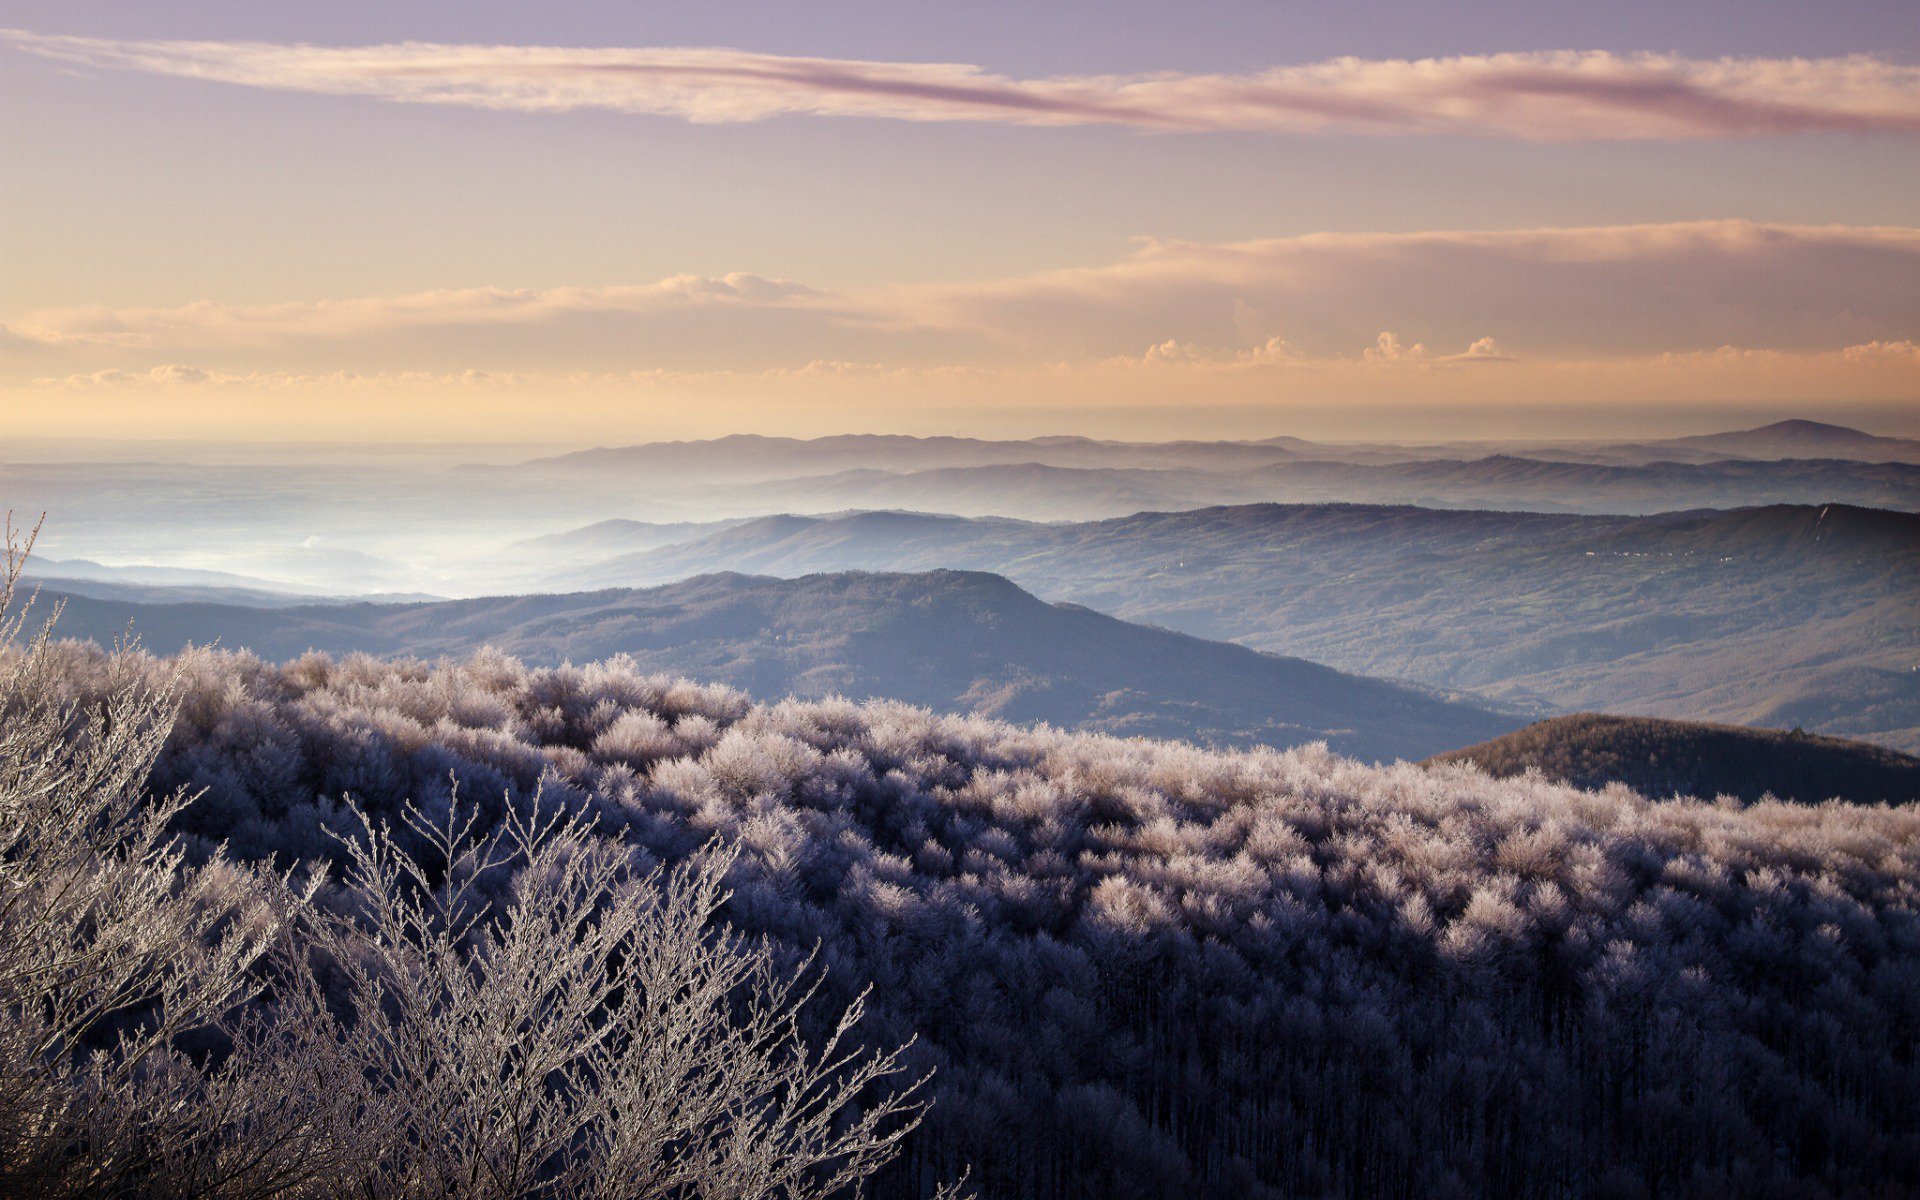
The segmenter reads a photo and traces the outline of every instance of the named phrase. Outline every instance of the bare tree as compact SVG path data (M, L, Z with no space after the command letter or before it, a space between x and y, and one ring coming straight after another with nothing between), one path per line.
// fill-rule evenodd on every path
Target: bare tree
M173 1052L182 1035L211 1025L255 993L248 973L273 932L274 920L248 876L219 858L193 867L166 827L190 798L184 794L148 802L141 790L169 731L174 697L131 671L117 672L103 702L82 705L59 699L49 623L21 644L30 605L13 603L33 534L20 538L8 524L0 597L0 908L0 1190L9 1195L109 1194L150 1173L160 1146L189 1144L197 1121L180 1103L197 1088L197 1076Z
M769 946L727 933L716 925L731 855L713 853L673 871L637 869L630 848L595 836L582 815L524 816L514 808L483 830L476 809L456 802L438 822L408 808L403 825L423 849L403 849L394 830L364 817L346 847L343 905L309 915L299 961L296 1029L321 1031L303 1057L346 1065L345 1077L369 1084L356 1127L376 1140L353 1181L354 1192L379 1197L565 1197L801 1200L838 1194L888 1160L924 1110L919 1079L897 1087L903 1049L870 1055L847 1047L863 1005L851 1005L821 1045L809 1045L800 1018L816 987L779 963Z

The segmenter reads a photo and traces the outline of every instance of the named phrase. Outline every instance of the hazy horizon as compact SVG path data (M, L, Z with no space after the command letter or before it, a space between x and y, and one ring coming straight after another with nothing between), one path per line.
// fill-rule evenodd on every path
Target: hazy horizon
M1866 409L1857 417L1828 410L1815 417L1798 408L1757 409L1742 413L1665 413L1657 425L1617 413L1581 413L1575 422L1567 414L1539 413L1524 421L1505 414L1463 427L1460 418L1431 412L1397 425L1372 417L1364 431L1335 416L1279 424L1233 410L1220 414L1222 429L1194 421L1192 412L1182 413L1178 429L1159 430L1176 419L1160 412L1135 433L1124 425L1058 422L1034 413L1017 422L998 421L978 429L959 421L830 428L737 427L696 435L640 430L630 437L531 439L516 437L319 439L182 436L98 437L79 435L10 435L0 447L0 463L133 462L158 455L176 461L255 463L304 460L418 459L503 464L588 450L661 443L717 441L737 437L764 437L800 441L859 436L1021 441L1068 438L1154 445L1180 441L1257 442L1290 436L1330 447L1385 445L1450 447L1608 444L1742 431L1791 420L1818 421L1881 437L1920 438L1920 408L1903 406L1893 409Z

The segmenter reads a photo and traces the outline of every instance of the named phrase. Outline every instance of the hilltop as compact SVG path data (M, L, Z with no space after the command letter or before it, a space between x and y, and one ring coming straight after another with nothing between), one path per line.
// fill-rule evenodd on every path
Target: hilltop
M1760 459L1807 458L1847 459L1866 462L1920 462L1920 439L1878 436L1844 426L1804 419L1789 419L1752 429L1669 439L1651 445L1690 449Z
M1438 755L1431 762L1472 762L1497 778L1509 778L1533 769L1552 780L1590 789L1617 782L1650 797L1730 795L1751 803L1767 795L1806 802L1838 798L1860 803L1910 803L1920 798L1920 758L1872 745L1805 733L1703 723L1582 713L1548 719L1481 744Z

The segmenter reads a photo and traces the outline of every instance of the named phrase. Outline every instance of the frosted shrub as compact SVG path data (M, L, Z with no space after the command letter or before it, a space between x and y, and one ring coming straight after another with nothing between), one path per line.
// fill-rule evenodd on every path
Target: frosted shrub
M802 1013L814 989L763 945L715 929L729 857L703 857L673 871L637 869L629 849L594 836L582 816L525 816L514 810L485 830L472 807L456 804L436 823L409 810L403 818L423 850L404 850L389 830L363 817L344 843L348 863L336 904L306 913L289 962L286 1042L301 1058L338 1064L337 1077L359 1082L362 1098L353 1124L364 1154L330 1185L355 1194L385 1197L699 1197L703 1200L800 1199L836 1195L886 1161L920 1119L919 1082L888 1087L902 1071L900 1052L856 1053L845 1044L864 1007L853 1002L817 1046L802 1035Z
M871 1051L855 1041L865 1004L810 1005L823 975L768 942L734 934L716 921L732 859L724 852L647 870L645 852L595 835L586 809L509 797L489 825L451 789L432 817L394 800L398 826L305 788L310 746L341 750L328 767L395 790L419 781L409 754L461 762L434 739L399 738L428 720L458 752L493 759L502 778L591 763L580 749L528 745L516 703L526 675L511 659L485 657L465 671L439 673L303 658L287 677L336 693L285 709L264 680L281 676L248 656L196 652L169 666L135 653L54 645L46 629L22 641L26 608L13 603L26 549L9 532L0 591L0 1195L28 1200L114 1196L301 1200L346 1196L488 1200L818 1200L848 1193L891 1158L925 1113L924 1074L904 1078L907 1047ZM314 868L279 875L233 864L221 848L170 832L190 814L196 827L245 829L261 857L336 857L345 864L338 886ZM147 786L171 736L168 773L217 783L222 803L195 813L192 792Z
M310 659L285 669L215 653L177 683L195 716L161 752L151 791L218 784L221 821L248 831L246 848L330 862L338 879L282 937L330 947L281 963L292 979L249 1008L258 1030L235 1041L241 1061L271 1060L273 1038L332 1031L282 1059L337 1081L335 1106L301 1119L295 1099L228 1106L327 1134L327 1152L398 1194L489 1194L480 1179L601 1180L637 1100L585 1102L584 1079L663 1079L621 1056L630 1016L591 1027L582 1051L519 1024L548 990L586 986L591 946L512 949L604 881L588 925L617 931L627 899L656 914L698 895L711 946L790 965L817 953L820 1015L863 1003L863 1020L838 1035L857 1063L898 1067L824 1126L844 1134L902 1083L937 1065L926 1119L871 1178L875 1200L924 1197L971 1160L988 1194L1042 1198L1524 1195L1910 1197L1920 1181L1920 810L1834 803L1730 805L1490 777L1471 767L1366 767L1315 748L1237 753L1022 728L884 703L747 704L738 693L644 675L618 662L553 669ZM175 664L53 646L45 679L85 705L104 702L115 671L164 682ZM413 1005L436 1033L403 1064L378 1069L379 995L399 999L406 978L445 979ZM484 823L438 848L422 829L447 828L450 774L527 836ZM433 894L451 878L487 908L463 939L444 940ZM793 1053L763 1061L811 1064L838 1024L800 1016ZM416 855L424 877L395 891L378 880ZM490 869L448 868L477 844L506 859ZM518 1109L489 1094L490 1071L521 1084ZM364 818L338 807L348 762ZM461 709L484 727L448 721L452 696L485 692ZM570 827L591 817L596 835L563 854ZM405 1118L336 1123L340 1106ZM363 1079L440 1108L385 1102ZM792 1112L770 1096L745 1112ZM757 1126L718 1123L719 1142ZM218 1077L241 1095L244 1069Z
M147 801L141 789L168 733L175 697L113 659L96 664L97 701L68 700L46 628L21 643L29 606L14 602L26 551L9 528L0 598L0 1194L21 1197L112 1194L158 1172L166 1156L209 1135L191 1113L205 1082L197 1068L174 1054L181 1037L215 1024L256 992L248 972L275 927L251 878L217 858L192 867L167 825L188 802L183 793Z

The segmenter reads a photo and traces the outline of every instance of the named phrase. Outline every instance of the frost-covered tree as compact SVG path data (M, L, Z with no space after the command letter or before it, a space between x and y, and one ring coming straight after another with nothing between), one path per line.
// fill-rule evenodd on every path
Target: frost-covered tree
M822 975L763 940L743 937L715 921L732 859L724 850L669 870L633 847L596 835L588 810L509 800L485 820L448 788L441 804L396 808L392 822L292 795L309 749L216 658L188 656L164 669L129 648L75 656L13 602L27 549L9 530L0 594L0 1194L8 1197L467 1198L474 1200L820 1200L852 1191L891 1158L925 1113L924 1076L905 1076L905 1047L874 1050L853 1038L864 1004L811 1005ZM511 713L498 699L431 675L400 681L445 721L440 737L529 766L546 760L497 728ZM397 716L330 708L341 750L330 767L393 786ZM234 864L219 845L175 829L232 829L285 864L333 848L344 867L337 885L316 862L282 873ZM186 756L206 793L149 785L164 746L182 750L176 717L192 732ZM295 668L325 678L333 664L309 661ZM276 793L268 812L252 806L263 790ZM275 838L302 826L305 841Z
M364 816L345 846L345 884L328 905L303 914L277 1015L286 1051L359 1092L352 1124L360 1154L329 1186L377 1197L591 1197L609 1200L811 1200L840 1194L892 1157L923 1111L920 1081L901 1081L901 1050L869 1054L847 1043L863 1009L857 1000L817 1045L803 1035L802 1021L815 988L764 945L717 928L712 918L725 900L726 855L695 860L675 870L641 869L630 849L594 835L582 814L507 812L483 827L477 808L455 802L438 822L404 812L413 847Z
M102 695L83 702L65 697L47 627L28 635L29 604L14 602L31 536L22 541L8 527L4 581L0 579L0 1193L17 1196L104 1195L132 1188L207 1132L195 1111L202 1074L177 1052L182 1038L215 1025L257 992L249 969L263 952L276 923L251 879L216 855L194 866L167 827L189 800L183 792L149 799L142 788L168 733L174 697L164 684L156 688L122 656L107 664Z
M871 1181L876 1198L923 1197L971 1161L986 1195L1053 1197L1755 1196L1905 1198L1920 1187L1920 809L1641 796L1622 787L1586 790L1464 767L1364 766L1315 748L1227 753L935 715L899 704L834 701L753 705L736 692L647 675L622 661L536 670L497 655L441 664L311 656L282 667L230 652L145 660L55 646L57 685L83 706L111 694L116 671L176 682L181 711L149 790L210 789L175 820L199 853L229 839L237 857L330 864L338 881L314 897L336 920L370 911L346 898L374 827L439 885L445 854L419 828L445 828L453 788L533 822L586 813L641 876L731 855L718 920L789 966L817 956L821 1012L868 997L848 1041L881 1056L917 1038L897 1061L911 1079L934 1067L928 1116ZM473 894L508 905L539 877L480 871ZM342 969L309 959L332 1012L354 993ZM278 989L247 1009L271 1032L288 994ZM833 1031L801 1018L810 1051Z

